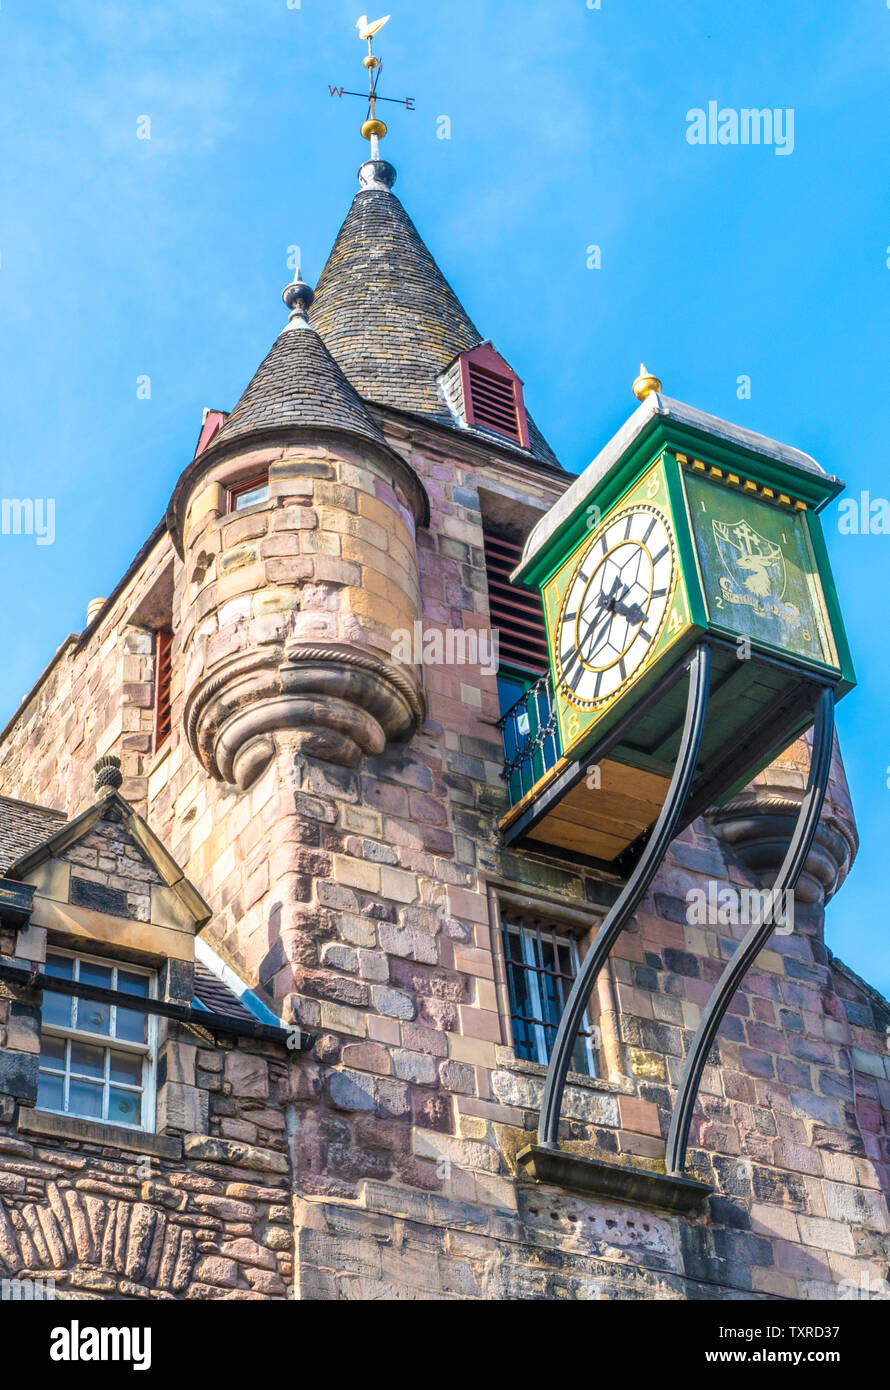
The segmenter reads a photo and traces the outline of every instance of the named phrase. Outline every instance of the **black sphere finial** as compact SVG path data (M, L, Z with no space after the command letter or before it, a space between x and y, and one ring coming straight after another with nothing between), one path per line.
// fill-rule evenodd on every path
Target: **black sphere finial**
M297 266L294 279L282 292L282 300L290 311L289 327L297 327L308 326L307 312L314 301L315 295L314 291L302 278L299 266Z

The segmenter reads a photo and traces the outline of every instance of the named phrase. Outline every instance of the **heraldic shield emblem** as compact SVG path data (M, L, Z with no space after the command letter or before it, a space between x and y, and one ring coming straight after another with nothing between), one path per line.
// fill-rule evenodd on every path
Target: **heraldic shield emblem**
M744 520L734 523L714 520L712 524L716 546L729 579L737 592L746 592L759 597L770 597L776 601L784 597L787 579L784 555L780 546L757 532Z

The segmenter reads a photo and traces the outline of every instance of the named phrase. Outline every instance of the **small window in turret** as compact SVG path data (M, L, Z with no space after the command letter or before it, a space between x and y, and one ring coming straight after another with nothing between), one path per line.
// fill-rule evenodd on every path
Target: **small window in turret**
M270 495L268 476L264 475L249 480L229 489L228 496L228 509L229 513L240 511L257 504L267 501Z

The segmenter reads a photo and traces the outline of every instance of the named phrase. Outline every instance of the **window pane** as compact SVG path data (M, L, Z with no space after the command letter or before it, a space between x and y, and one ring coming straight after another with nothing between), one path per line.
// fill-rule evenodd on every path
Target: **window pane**
M111 1007L107 1004L81 998L78 1003L76 1028L81 1031L107 1035L111 1032Z
M538 1060L535 1030L530 1021L535 1015L529 991L529 977L522 960L522 943L519 930L506 930L505 935L508 986L511 1002L514 1049L518 1057L527 1060Z
M142 1086L143 1060L141 1056L120 1052L110 1051L110 1061L109 1080L127 1085L135 1085Z
M42 1016L43 1024L66 1027L71 1027L73 1001L71 997L60 995L45 989Z
M44 1035L41 1039L40 1057L42 1065L64 1070L65 1062L66 1042L62 1039Z
M236 494L233 499L234 510L239 510L257 503L267 500L269 493L268 483L262 483L248 490Z
M148 976L118 969L118 986L120 991L137 995L141 997L148 997L150 980Z
M137 1093L113 1089L110 1090L108 1119L110 1123L116 1123L134 1126L141 1123L141 1097Z
M572 942L564 936L557 935L546 922L530 927L505 924L503 936L506 972L511 1004L511 1021L514 1047L517 1057L547 1065L558 1027L576 972ZM572 1070L593 1075L589 1043L589 1020L585 1014L570 1065Z
M126 1041L147 1045L149 1016L140 1010L75 996L64 996L50 988L44 991L43 1023L71 1029L76 1036L66 1039L46 1031L42 1034L37 1105L40 1109L139 1128L143 1120L143 1097L147 1050L134 1053L108 1046L102 1039L110 1039L114 1033ZM154 977L150 972L49 952L46 974L130 996L133 1004L151 997Z
M81 982L103 988L112 989L112 971L110 967L82 960L79 963L79 978Z
M147 1041L147 1032L148 1018L146 1014L118 1007L116 1017L116 1028L115 1035L125 1041L142 1042Z
M46 961L45 973L60 978L73 979L74 961L70 958L48 953Z
M102 1103L103 1089L101 1085L72 1079L69 1084L69 1113L89 1118L102 1118Z
M63 1111L63 1078L40 1072L39 1077L37 1103L37 1108L55 1111Z
M546 1031L546 1042L549 1049L553 1042L561 1011L561 1005L556 974L556 960L552 942L544 936L540 942L540 961L544 968L539 978L544 1022L549 1025Z
M71 1048L70 1069L71 1073L100 1079L104 1079L104 1063L105 1053L104 1049L72 1041Z

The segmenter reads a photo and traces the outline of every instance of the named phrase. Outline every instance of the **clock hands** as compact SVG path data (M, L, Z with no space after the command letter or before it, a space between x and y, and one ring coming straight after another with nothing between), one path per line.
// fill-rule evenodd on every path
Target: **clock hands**
M600 611L604 606L608 607L618 580L617 576L608 595L604 590L598 594L594 607L594 611L583 634L578 641L565 661L563 670L562 683L570 685L574 690L574 669L582 658L582 652L592 632L600 617ZM580 677L581 668L579 665L577 673Z
M614 695L650 652L660 630L669 586L664 580L664 561L672 546L663 526L652 540L661 518L653 514L636 524L644 509L614 519L590 545L570 580L565 593L559 627L559 646L554 651L554 677L569 703L592 707L605 697ZM592 575L587 560L591 555L595 561ZM672 562L668 561L668 579Z

